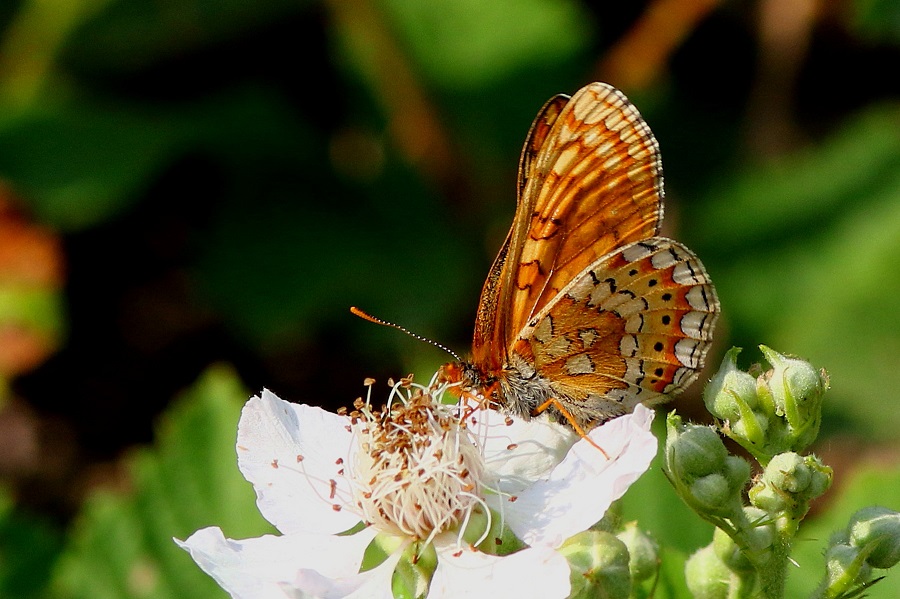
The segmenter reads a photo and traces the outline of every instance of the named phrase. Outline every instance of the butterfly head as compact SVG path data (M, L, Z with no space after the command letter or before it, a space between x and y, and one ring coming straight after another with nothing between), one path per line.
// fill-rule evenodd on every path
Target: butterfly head
M452 385L451 392L472 397L481 401L488 400L493 403L497 402L500 386L500 382L498 378L485 372L474 363L463 360L445 363L440 370L438 379L439 383L447 383Z

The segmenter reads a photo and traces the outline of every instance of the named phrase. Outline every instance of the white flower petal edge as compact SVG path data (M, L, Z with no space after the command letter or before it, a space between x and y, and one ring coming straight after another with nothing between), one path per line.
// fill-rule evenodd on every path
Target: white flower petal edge
M649 430L655 413L650 409L638 404L633 413L613 419L591 431L588 436L607 453L609 461L585 439L580 439L546 479L537 482L518 493L514 501L496 496L488 496L489 504L504 515L506 523L519 539L532 546L558 547L568 538L586 529L601 519L612 502L622 496L631 484L645 472L657 451L657 440Z
M293 584L284 586L290 589L289 597L300 599L312 598L321 599L394 599L392 588L392 577L395 569L402 555L402 551L398 550L378 566L370 570L347 577L331 578L313 570L301 570Z
M518 599L561 599L568 596L571 589L569 565L563 556L549 547L527 548L508 556L489 555L466 548L460 549L455 541L440 543L440 537L434 541L438 556L438 565L431 582L428 599L454 599L462 596L471 599L494 599L498 597L514 597Z
M352 436L347 429L350 420L319 408L285 402L266 389L260 396L254 396L244 406L239 423L237 445L238 465L245 478L254 485L257 496L257 504L263 516L283 533L338 533L350 529L359 521L358 515L334 509L329 498L350 496L347 479L340 473L350 451Z
M367 529L351 536L309 535L265 536L238 541L225 538L219 527L209 527L196 532L185 541L175 540L177 544L188 551L199 566L235 599L282 599L307 594L298 588L300 595L290 590L302 569L314 570L324 577L334 578L354 576L358 572L365 549L375 536L375 531Z

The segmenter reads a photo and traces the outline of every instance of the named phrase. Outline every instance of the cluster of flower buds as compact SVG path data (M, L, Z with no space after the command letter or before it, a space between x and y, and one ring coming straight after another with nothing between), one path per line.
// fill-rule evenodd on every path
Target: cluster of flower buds
M761 345L762 352L773 368L756 377L737 368L738 347L728 351L721 367L704 392L705 404L718 421L718 430L745 448L759 463L760 471L743 497L752 470L748 461L730 454L714 428L684 423L675 414L669 416L665 458L667 473L680 497L702 517L717 526L712 543L691 556L686 565L686 581L693 596L702 599L724 599L728 597L783 597L791 544L812 500L822 495L832 485L832 470L813 455L801 455L819 434L823 397L828 387L827 375L803 360L787 357ZM871 506L856 513L846 531L833 537L824 557L826 574L814 597L855 597L872 582L871 568L888 568L900 561L900 514L884 508Z
M803 360L786 357L764 346L761 350L773 368L757 377L737 368L738 348L728 351L721 367L704 392L705 405L718 421L718 430L744 447L760 464L763 470L752 483L745 499L744 492L750 480L751 464L744 459L730 454L714 428L684 423L675 415L669 416L665 466L678 494L696 513L716 526L713 542L690 558L686 569L688 585L695 597L762 596L782 596L791 541L812 500L828 490L833 472L816 457L799 455L815 440L821 422L822 400L828 384L825 374Z
M832 480L832 469L822 463L820 459L814 455L802 456L793 452L785 452L774 456L749 491L749 499L752 504L769 514L798 519L805 515L812 500L822 495L830 487Z
M710 382L703 395L708 411L722 422L722 431L741 445L764 465L775 455L788 451L801 452L813 442L818 434L821 418L823 396L828 387L828 380L825 372L800 359L787 357L765 346L759 347L773 368L757 377L738 369L736 361L740 348L733 348L727 352L719 371Z

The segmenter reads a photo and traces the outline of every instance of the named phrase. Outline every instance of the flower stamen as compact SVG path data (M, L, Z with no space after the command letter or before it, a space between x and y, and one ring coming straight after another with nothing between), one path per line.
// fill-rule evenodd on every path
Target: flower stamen
M483 503L477 495L483 486L484 468L482 456L451 407L436 403L429 390L402 380L394 389L389 398L389 407L381 411L372 409L370 404L358 407L358 421L353 425L359 448L348 476L355 499L353 503L360 508L364 520L380 530L411 537L429 542L435 535L468 521L472 510ZM409 397L404 399L399 387L407 388Z

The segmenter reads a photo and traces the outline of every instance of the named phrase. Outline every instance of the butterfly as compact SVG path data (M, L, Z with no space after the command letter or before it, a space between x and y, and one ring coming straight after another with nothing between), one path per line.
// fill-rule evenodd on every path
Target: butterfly
M530 128L519 163L516 211L512 226L485 280L477 312L471 360L454 361L441 367L441 379L525 419L544 411L582 433L605 421L630 412L638 404L654 405L693 383L703 365L720 308L712 282L695 254L678 241L658 236L663 215L663 177L658 143L643 118L622 92L604 83L591 83L571 96L556 95L543 106Z

